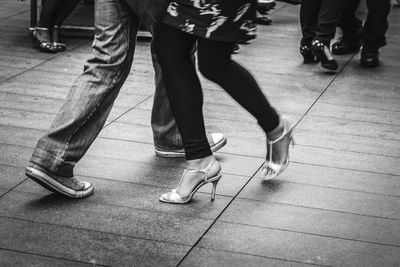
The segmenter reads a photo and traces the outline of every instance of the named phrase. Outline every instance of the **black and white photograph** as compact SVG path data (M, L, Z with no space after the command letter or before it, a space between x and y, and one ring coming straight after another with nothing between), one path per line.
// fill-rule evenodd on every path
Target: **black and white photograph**
M122 266L187 267L302 267L311 266L400 267L400 0L0 0L0 267L118 267Z

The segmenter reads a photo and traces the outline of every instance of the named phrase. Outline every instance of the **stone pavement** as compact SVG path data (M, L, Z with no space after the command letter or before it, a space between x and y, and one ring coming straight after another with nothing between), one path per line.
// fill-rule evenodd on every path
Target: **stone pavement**
M0 266L293 266L400 266L400 8L392 8L388 44L382 51L382 66L376 69L364 69L359 66L359 55L337 57L341 67L337 74L327 73L317 65L304 66L298 51L299 38L298 7L280 3L273 14L273 26L260 26L258 39L248 46L243 46L236 58L254 72L273 104L297 122L295 134L297 145L292 151L292 161L288 169L279 179L263 183L260 172L265 152L264 137L254 120L217 87L209 82L204 81L206 123L209 130L223 132L229 138L228 145L216 154L223 166L223 178L218 187L216 201L210 202L211 187L203 188L189 205L169 205L158 202L159 195L177 184L184 165L183 160L158 158L154 154L150 124L150 112L154 87L148 42L139 42L132 71L100 136L77 167L76 174L95 184L95 194L88 199L72 200L52 194L25 177L24 169L38 138L46 131L89 53L91 40L86 38L68 38L68 51L54 56L32 50L27 28L29 21L29 3L12 0L1 0L0 11Z

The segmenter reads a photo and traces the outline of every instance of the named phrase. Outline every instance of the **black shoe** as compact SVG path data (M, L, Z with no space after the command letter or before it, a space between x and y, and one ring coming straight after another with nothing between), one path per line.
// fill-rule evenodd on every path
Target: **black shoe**
M313 52L311 46L305 45L301 45L300 48L300 52L303 57L304 61L303 59L304 64L308 64L317 63L318 61Z
M272 19L268 16L266 15L264 15L260 17L256 17L254 20L254 21L256 24L265 25L270 25L272 23Z
M237 54L239 51L240 47L236 42L234 45L233 43L232 52L233 54Z
M378 49L369 48L364 46L361 52L360 64L364 67L372 68L377 67L378 67L380 63L379 58L379 54Z
M330 70L336 70L338 69L338 65L336 61L333 57L328 46L317 40L312 41L312 51L316 57L318 61L320 61L323 68Z
M50 35L49 30L50 29L36 27L32 33L33 43L34 48L38 49L40 51L47 53L57 53L57 51L53 44L52 44Z
M332 45L332 53L336 55L342 55L356 53L358 52L361 46L361 41L359 40L355 40L351 41L347 40L342 37L336 42Z

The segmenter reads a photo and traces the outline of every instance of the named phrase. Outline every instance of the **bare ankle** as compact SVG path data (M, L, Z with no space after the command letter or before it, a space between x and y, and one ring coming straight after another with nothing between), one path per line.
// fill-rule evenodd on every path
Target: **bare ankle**
M197 170L206 168L214 159L214 156L212 155L208 156L203 158L191 160L188 160L186 161L187 165L187 169Z

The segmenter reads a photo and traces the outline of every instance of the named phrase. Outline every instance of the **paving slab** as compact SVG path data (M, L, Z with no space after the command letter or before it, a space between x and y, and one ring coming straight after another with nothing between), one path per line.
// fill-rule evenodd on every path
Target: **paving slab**
M213 225L211 230L205 235L199 244L200 248L216 249L234 252L295 261L306 263L312 263L330 266L395 266L400 264L400 247L395 247L368 243L306 234L265 228L236 224L218 222Z
M271 257L264 257L252 255L241 253L234 253L230 252L211 249L197 248L197 247L192 250L184 260L180 266L184 266L188 267L193 266L233 266L237 267L248 266L256 267L269 266L273 267L274 266L278 267L289 266L295 267L306 266L316 266L313 264L306 264L293 261L287 261L278 259Z
M0 247L4 249L13 250L21 250L30 253L71 260L88 263L93 263L112 266L130 266L134 265L147 266L174 266L178 263L180 258L188 251L189 247L185 246L117 235L53 225L37 223L33 222L8 218L0 218L0 236Z
M293 232L304 233L322 236L333 237L379 244L400 247L400 221L391 219L380 218L318 209L300 207L298 206L258 201L243 199L235 199L219 219L219 221L263 227L270 229L285 230Z
M4 189L9 190L13 188L24 181L26 178L24 174L24 168L13 167L2 165L0 165L0 188Z
M185 245L194 245L197 241L213 222L212 220L159 212L102 204L84 200L76 201L51 195L43 198L38 198L36 194L31 194L14 191L1 198L0 207L0 217L14 218L23 220L62 226L67 226L72 228L89 230L126 236Z
M312 208L358 214L363 215L373 216L399 220L400 218L400 198L397 196L373 194L369 193L340 189L302 184L283 181L279 180L263 181L259 179L253 178L247 185L239 195L240 198L252 199L261 201L265 201Z

